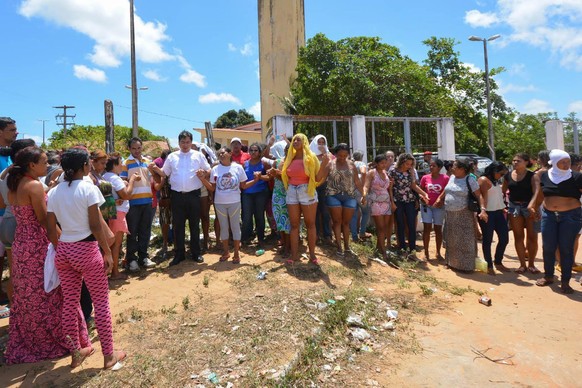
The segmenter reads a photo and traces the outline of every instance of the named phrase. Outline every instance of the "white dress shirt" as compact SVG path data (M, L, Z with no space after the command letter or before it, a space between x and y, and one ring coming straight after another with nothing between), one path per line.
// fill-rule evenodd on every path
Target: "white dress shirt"
M186 153L179 150L169 154L161 170L169 177L169 182L173 191L182 192L188 192L199 189L204 185L196 175L198 169L209 170L210 166L202 153L198 151L192 150Z

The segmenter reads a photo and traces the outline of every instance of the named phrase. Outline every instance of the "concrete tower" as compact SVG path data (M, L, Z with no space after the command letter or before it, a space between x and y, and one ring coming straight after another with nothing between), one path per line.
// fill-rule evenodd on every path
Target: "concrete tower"
M289 95L290 85L297 75L295 70L299 53L299 49L305 45L304 0L258 0L259 44L261 115L263 137L266 133L267 128L266 123L273 115L285 113L278 100L275 96L285 97Z

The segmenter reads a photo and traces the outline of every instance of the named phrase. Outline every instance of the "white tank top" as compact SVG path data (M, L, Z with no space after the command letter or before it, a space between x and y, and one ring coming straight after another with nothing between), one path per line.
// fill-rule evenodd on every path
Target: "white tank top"
M501 185L494 185L488 190L487 197L487 211L495 211L504 209L506 207L503 200L503 196L502 192Z

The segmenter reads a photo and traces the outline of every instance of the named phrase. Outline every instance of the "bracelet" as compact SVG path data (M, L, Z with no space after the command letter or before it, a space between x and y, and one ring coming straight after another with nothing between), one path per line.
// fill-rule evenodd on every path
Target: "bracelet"
M481 211L482 210L486 211L487 209L485 207L481 207Z

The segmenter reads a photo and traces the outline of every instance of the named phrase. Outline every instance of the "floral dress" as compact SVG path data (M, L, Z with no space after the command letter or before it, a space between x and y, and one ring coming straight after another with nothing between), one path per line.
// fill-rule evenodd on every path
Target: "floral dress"
M48 293L44 289L44 263L49 242L46 231L39 223L34 212L32 205L20 206L12 206L12 210L15 216L17 224L13 246L13 258L11 272L11 277L14 289L14 296L11 308L9 327L9 337L6 353L7 364L28 363L61 357L70 354L62 331L61 319L62 311L62 294L60 286Z
M273 213L277 227L277 231L288 233L290 233L290 223L289 216L287 208L286 199L287 192L281 179L276 178L274 184L272 199L272 205ZM283 159L279 159L275 162L274 167L280 166L283 162Z
M386 173L386 179L383 179L377 171L375 171L373 180L372 181L370 187L369 199L371 204L371 215L376 216L391 215L392 213L391 198L388 190L390 185L390 181Z

